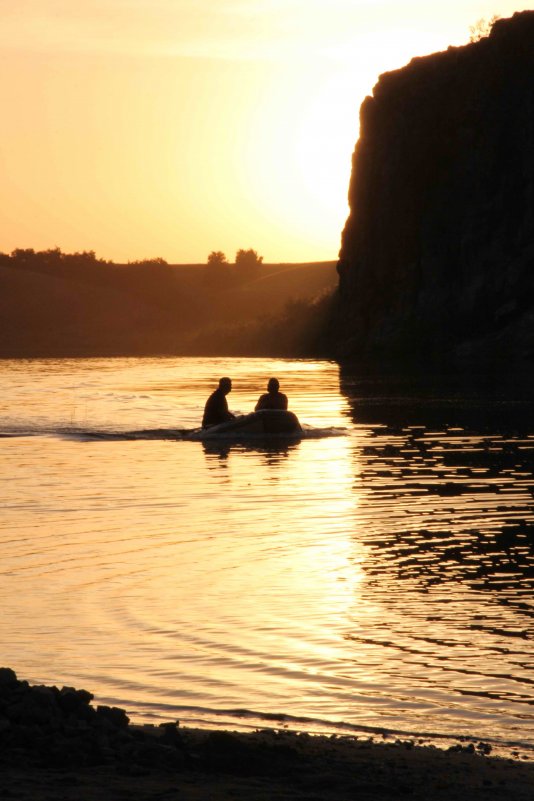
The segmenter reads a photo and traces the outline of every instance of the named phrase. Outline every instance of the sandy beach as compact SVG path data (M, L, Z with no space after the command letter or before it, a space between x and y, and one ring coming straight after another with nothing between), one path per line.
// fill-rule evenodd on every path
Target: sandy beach
M183 730L181 737L188 756L181 765L162 767L157 760L123 761L87 766L52 767L35 763L29 753L15 764L3 753L0 783L0 797L44 801L130 799L174 799L184 801L243 799L250 801L285 799L296 801L342 801L353 798L381 801L402 798L456 801L463 798L517 801L531 799L534 782L534 769L531 764L463 752L448 753L435 748L395 744L374 744L350 739L264 732L248 734Z
M382 742L363 737L321 736L275 729L243 733L182 728L175 722L144 726L132 725L123 709L91 705L92 694L84 690L29 685L17 679L13 671L3 667L0 671L0 798L45 801L129 799L174 799L182 801L218 800L239 798L251 801L282 799L301 801L343 801L354 798L378 801L402 798L456 801L463 798L520 801L532 798L534 767L521 753L514 759L491 756L487 743L460 742L444 750L428 744L384 737Z

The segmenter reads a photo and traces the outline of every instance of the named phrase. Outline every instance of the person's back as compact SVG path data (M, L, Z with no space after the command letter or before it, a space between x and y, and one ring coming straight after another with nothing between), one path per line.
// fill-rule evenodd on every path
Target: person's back
M229 411L226 396L231 390L232 386L231 379L225 377L220 379L219 386L209 397L205 405L202 423L202 428L216 425L234 418L234 415Z
M288 406L288 400L285 394L279 391L279 381L275 378L271 378L269 381L267 386L268 392L261 395L255 407L255 411L266 410L287 410Z

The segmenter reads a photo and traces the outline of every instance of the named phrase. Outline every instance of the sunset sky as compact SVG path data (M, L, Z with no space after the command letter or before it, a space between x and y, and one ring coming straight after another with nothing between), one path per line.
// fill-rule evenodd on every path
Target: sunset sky
M347 211L346 198L352 151L357 138L359 106L380 73L403 66L410 58L469 41L469 25L495 14L505 17L530 5L504 1L374 2L370 0L0 0L1 124L0 131L0 251L9 252L16 247L60 247L63 251L95 250L98 256L120 262L158 256L177 263L204 262L210 250L223 250L232 261L237 248L256 248L266 262L335 260Z

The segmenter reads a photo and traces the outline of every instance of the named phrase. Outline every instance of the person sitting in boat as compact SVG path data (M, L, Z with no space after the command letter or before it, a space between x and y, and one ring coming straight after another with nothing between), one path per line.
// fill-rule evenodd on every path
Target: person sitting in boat
M288 406L288 399L286 395L279 391L279 381L275 378L270 378L267 386L268 392L261 395L255 407L255 411L264 410L287 410Z
M224 377L219 380L219 386L210 396L205 405L202 423L202 428L205 428L222 423L235 418L235 416L229 411L226 396L232 390L232 383L229 377Z

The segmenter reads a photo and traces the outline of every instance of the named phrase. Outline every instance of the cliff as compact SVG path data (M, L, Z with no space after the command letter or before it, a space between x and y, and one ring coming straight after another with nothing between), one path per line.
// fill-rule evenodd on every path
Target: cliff
M350 213L343 232L339 264L340 284L334 336L337 357L378 362L434 358L455 363L486 365L534 360L534 11L526 11L495 23L490 36L475 43L411 61L404 69L382 75L372 93L362 104L360 137L355 148L349 192Z

